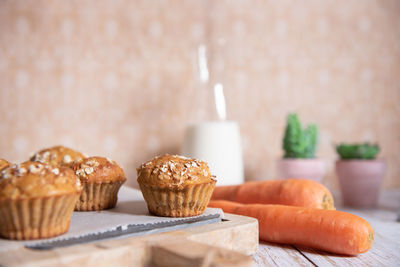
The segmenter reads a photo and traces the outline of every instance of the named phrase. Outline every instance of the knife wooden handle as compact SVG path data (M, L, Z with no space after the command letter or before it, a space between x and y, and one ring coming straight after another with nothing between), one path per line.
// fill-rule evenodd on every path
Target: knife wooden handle
M184 267L188 266L209 267L225 267L232 266L249 267L252 265L252 261L251 257L241 253L226 249L208 245L193 241L187 240L172 242L163 242L163 243L151 246L148 260L149 266L162 267Z

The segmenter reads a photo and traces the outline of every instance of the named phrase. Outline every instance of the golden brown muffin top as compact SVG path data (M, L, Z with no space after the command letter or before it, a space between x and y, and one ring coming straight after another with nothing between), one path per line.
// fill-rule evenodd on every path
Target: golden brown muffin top
M207 183L216 178L211 174L207 163L200 160L183 157L184 156L166 154L162 156L153 158L153 159L144 163L137 169L138 179L138 183L143 183L163 187L182 187L188 184L196 184Z
M21 164L14 164L0 171L0 199L5 198L18 199L42 197L74 193L80 192L82 189L80 182L77 178L72 169L65 167L55 167L45 163L28 161Z
M81 159L85 158L85 155L79 152L63 146L56 146L48 148L47 148L40 151L36 153L32 156L30 160L33 161L47 163L56 166L61 165L65 165L67 166L71 164L75 161L81 160Z
M7 160L3 159L0 159L0 170L1 170L9 166L10 164Z
M71 167L75 172L76 175L80 178L82 182L90 183L113 182L121 181L122 182L126 181L126 178L123 169L114 161L108 158L100 157L90 157L82 160L78 162L74 162Z

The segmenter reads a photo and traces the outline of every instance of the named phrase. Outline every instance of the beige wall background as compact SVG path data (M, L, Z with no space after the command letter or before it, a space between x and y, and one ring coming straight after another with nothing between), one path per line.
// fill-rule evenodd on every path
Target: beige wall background
M336 157L333 145L338 142L366 141L379 142L382 149L380 157L386 159L388 168L384 184L386 188L400 188L400 1L311 1L220 1L6 1L2 0L0 6L0 156L15 162L26 160L30 153L47 146L63 144L93 155L106 155L120 162L128 175L130 184L134 184L136 177L135 169L141 162L163 152L178 153L186 123L199 118L195 111L202 109L200 100L207 98L206 89L199 82L196 64L196 49L201 42L208 45L212 84L217 81L224 83L228 106L228 117L240 123L244 152L246 179L270 179L275 177L275 161L282 156L281 143L287 112L297 111L304 123L316 122L320 129L320 145L317 155L328 162L328 173L324 181L330 188L338 188L333 168Z

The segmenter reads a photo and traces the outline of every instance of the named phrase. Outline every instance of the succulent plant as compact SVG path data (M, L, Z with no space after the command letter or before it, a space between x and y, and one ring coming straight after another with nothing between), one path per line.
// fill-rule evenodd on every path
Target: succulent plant
M336 150L339 155L341 159L375 159L380 149L378 145L374 145L367 143L364 143L360 144L341 144L337 146L336 145Z
M317 144L318 133L318 129L316 125L312 124L308 125L305 129L303 129L296 113L288 114L284 138L283 141L283 148L285 152L284 157L287 158L314 158Z

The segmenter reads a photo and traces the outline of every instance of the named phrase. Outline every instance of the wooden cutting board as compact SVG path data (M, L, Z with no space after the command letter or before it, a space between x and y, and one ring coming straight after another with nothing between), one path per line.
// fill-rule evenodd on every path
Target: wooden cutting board
M114 266L251 266L252 261L249 255L255 253L258 247L258 223L256 219L237 215L225 214L225 219L221 222L158 234L114 240L109 240L41 251L24 248L0 252L0 266L19 266L23 265L38 266Z

